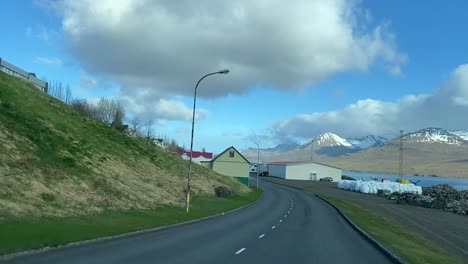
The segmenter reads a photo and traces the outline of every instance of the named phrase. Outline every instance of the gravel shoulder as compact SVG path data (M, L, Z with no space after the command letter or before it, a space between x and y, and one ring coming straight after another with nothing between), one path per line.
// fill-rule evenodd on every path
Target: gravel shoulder
M302 189L309 192L320 195L324 195L335 198L352 202L374 211L389 219L412 229L425 237L461 260L468 263L468 217L452 213L437 209L424 208L410 205L398 204L396 202L374 195L365 194L342 190L336 188L336 183L317 182L293 180L286 180L268 177L262 177L263 180L284 184Z

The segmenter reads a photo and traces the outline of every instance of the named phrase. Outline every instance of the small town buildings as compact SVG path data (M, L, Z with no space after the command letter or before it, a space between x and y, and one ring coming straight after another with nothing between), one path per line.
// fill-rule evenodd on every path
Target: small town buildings
M327 177L331 177L334 182L341 180L342 170L339 168L315 162L308 161L304 162L288 162L283 161L279 162L272 162L267 164L267 168L270 176L286 179L301 180L306 180L317 181L323 178Z
M206 152L192 151L192 162L196 163L200 165L202 161L211 161L213 158L213 153ZM189 160L190 158L190 151L177 151L177 154L184 159Z
M42 91L47 93L48 91L48 83L41 80L37 78L35 74L27 72L9 63L1 58L0 59L0 71L1 71L12 76L13 76L24 79L29 81Z
M209 161L201 161L201 165L205 167L209 168L220 174L232 177L234 177L243 183L247 185L249 177L249 169L250 163L238 150L231 146L224 151L213 159Z

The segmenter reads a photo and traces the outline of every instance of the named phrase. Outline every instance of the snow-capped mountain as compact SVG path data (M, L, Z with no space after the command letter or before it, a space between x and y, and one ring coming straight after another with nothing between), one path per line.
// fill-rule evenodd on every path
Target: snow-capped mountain
M353 145L345 139L333 133L329 132L320 135L314 138L313 141L314 147L322 148L323 147L348 147L352 149ZM300 148L302 149L306 148L310 146L311 142L308 142L308 143L301 146Z
M361 149L366 149L372 147L376 147L383 146L387 141L387 139L383 137L371 135L369 135L364 137L358 138L350 138L346 140L351 143L353 147Z
M440 128L425 128L413 133L409 133L403 136L403 140L408 143L416 143L414 142L423 143L435 143L435 142L448 144L453 145L462 145L467 143L463 138L447 130Z
M456 130L448 131L451 133L458 136L466 141L468 141L468 129L465 129L461 130Z

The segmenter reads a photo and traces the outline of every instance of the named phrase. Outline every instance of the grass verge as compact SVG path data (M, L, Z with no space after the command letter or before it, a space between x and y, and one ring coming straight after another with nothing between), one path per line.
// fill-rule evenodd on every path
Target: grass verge
M445 251L434 245L428 240L411 230L393 222L373 212L354 203L349 202L325 196L320 196L336 206L358 226L374 238L406 260L410 263L419 264L428 264L432 263L437 264L445 264L462 263L445 252Z
M28 218L11 220L0 222L0 255L16 252L45 247L52 247L66 244L72 242L92 239L156 227L174 224L221 213L249 204L255 201L260 197L262 192L258 188L245 195L225 198L211 197L194 197L191 206L191 211L187 214L184 208L167 206L154 210L114 211L109 211L94 215L59 218Z

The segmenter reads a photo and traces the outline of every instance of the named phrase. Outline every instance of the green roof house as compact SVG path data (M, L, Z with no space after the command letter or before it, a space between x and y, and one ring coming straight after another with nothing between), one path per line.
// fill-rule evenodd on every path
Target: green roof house
M205 167L209 168L220 174L237 178L238 180L247 185L249 177L249 170L250 162L238 151L232 146L224 151L220 154L210 161L201 161L201 165Z

